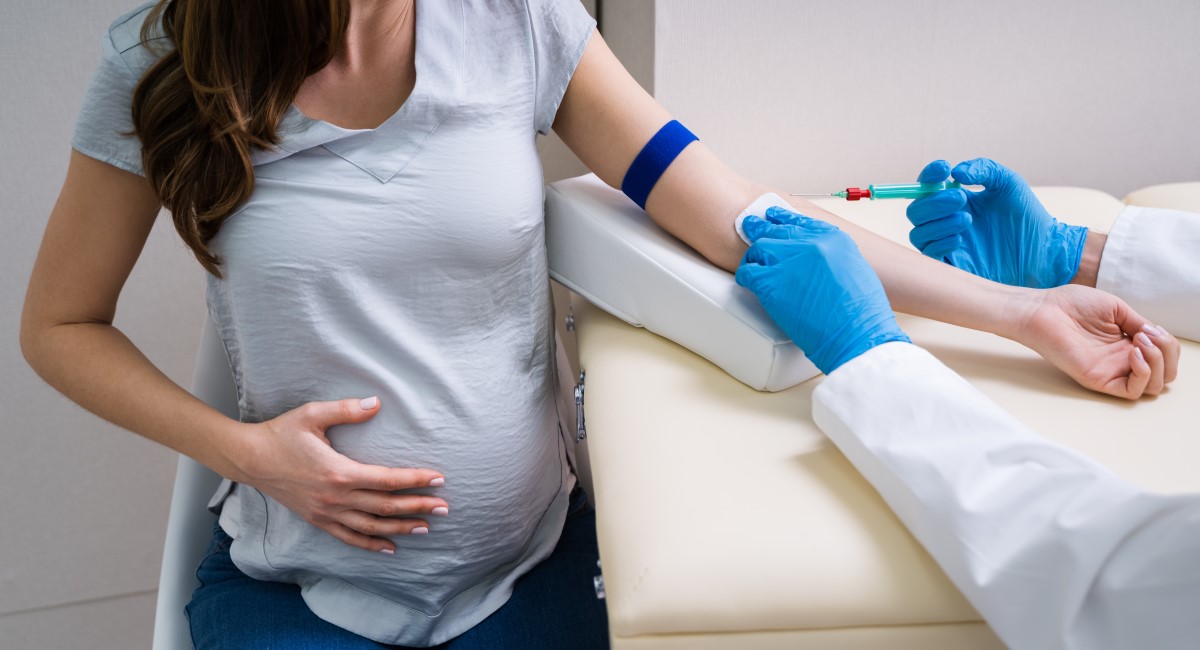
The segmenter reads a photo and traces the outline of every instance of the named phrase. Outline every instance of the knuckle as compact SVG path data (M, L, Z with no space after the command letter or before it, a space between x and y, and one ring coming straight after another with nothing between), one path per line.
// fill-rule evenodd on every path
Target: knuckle
M312 420L319 418L320 408L315 402L310 402L303 405L297 409L298 413L307 419Z
M400 513L400 509L395 502L388 500L383 500L380 504L377 510L377 514L382 517L389 517Z
M366 521L358 527L359 531L368 537L375 536L379 533L380 527L375 521Z
M392 491L401 489L394 477L391 473L383 473L377 477L376 482L377 488L383 491Z
M396 471L386 473L381 478L381 484L384 489L390 491L400 490L412 487L411 483L406 474Z
M327 485L337 489L346 489L351 483L351 479L345 472L331 468L324 473L323 480Z
M315 499L319 508L323 510L334 506L338 501L336 497L332 494L327 492L320 492Z

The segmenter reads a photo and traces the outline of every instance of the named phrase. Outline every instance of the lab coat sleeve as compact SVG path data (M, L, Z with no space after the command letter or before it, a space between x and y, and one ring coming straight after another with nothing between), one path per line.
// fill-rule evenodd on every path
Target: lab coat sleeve
M1200 214L1174 210L1129 206L1121 212L1109 233L1098 272L1097 287L1121 298L1142 315L1179 337L1200 341Z
M1035 648L1195 648L1200 635L1200 495L1166 496L1147 493L1072 450L1036 435L923 349L899 342L877 346L833 372L814 393L814 420L874 487L1005 643L1014 649Z

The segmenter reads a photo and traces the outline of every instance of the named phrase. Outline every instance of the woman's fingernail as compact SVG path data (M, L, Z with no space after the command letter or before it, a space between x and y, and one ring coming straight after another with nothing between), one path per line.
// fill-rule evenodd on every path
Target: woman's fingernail
M438 477L430 481L429 486L434 487L438 487L443 486L445 481L443 477Z
M1140 348L1135 347L1134 351L1136 356L1139 360L1144 362L1145 360L1142 352L1141 352Z
M436 507L430 512L437 516L444 516L448 515L448 507Z
M1168 334L1166 330L1160 326L1155 326L1156 329L1161 336L1167 336Z
M1157 337L1161 334L1161 330L1155 326L1149 323L1145 323L1142 328L1142 331L1151 336Z
M375 408L378 404L378 397L374 396L360 400L360 405L361 409L366 410L370 410Z
M416 527L411 530L411 534L417 535L421 535L428 534L429 530L427 527L421 526L420 527Z
M384 554L393 555L395 554L394 550L389 548L383 548L379 550L379 552Z
M1151 346L1152 344L1148 336L1144 333L1139 332L1135 338L1138 342L1140 344L1147 347Z

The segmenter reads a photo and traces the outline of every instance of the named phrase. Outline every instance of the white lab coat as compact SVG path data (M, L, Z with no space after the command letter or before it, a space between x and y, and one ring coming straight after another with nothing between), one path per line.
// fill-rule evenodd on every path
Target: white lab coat
M1031 431L923 349L906 343L889 343L868 351L832 373L814 392L814 420L876 489L1005 643L1017 650L1038 648L1131 649L1200 648L1200 494L1169 496L1153 494L1121 479L1088 458ZM1102 258L1098 286L1126 300L1144 316L1182 337L1200 340L1200 214L1129 207L1117 218Z

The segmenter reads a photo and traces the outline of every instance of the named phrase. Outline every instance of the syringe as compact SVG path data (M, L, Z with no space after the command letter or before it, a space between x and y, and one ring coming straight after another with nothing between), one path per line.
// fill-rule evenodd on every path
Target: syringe
M851 187L843 191L829 194L816 194L792 193L788 196L815 197L832 197L843 198L849 201L856 201L862 199L883 199L894 198L915 199L924 197L944 189L958 188L962 185L956 181L942 181L944 182L925 183L869 185L866 189Z

